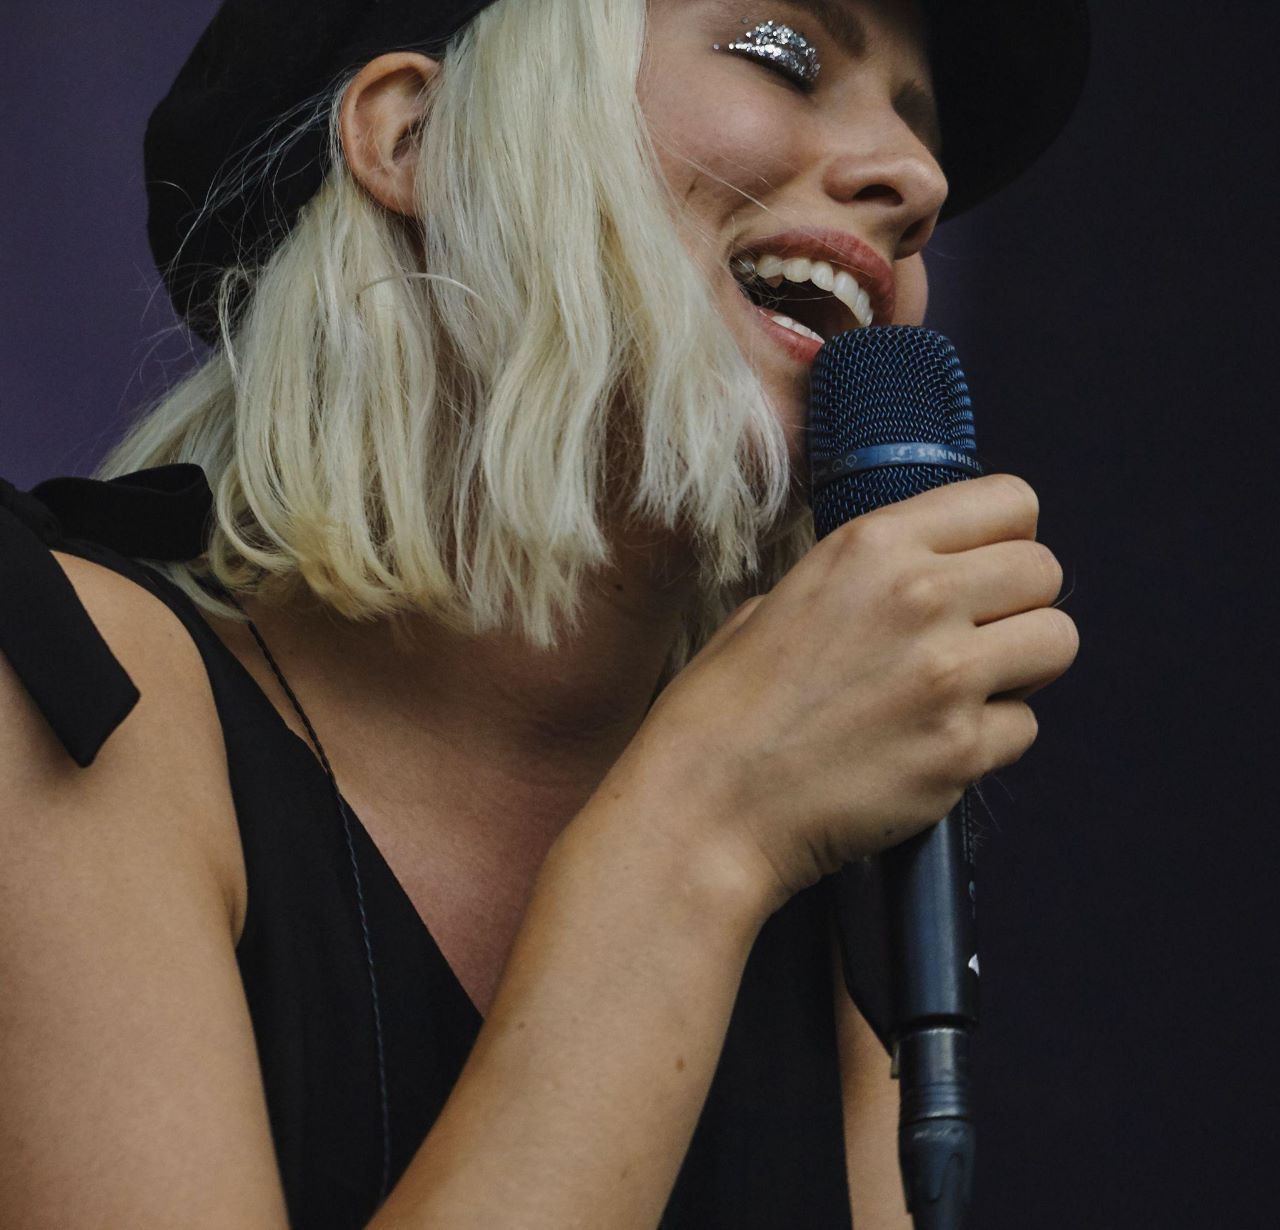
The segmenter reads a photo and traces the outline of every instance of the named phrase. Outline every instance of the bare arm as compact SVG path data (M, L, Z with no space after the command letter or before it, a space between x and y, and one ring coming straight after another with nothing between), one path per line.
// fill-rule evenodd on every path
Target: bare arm
M285 1209L273 1153L252 1031L235 960L224 853L238 850L220 730L198 651L169 611L122 578L79 560L62 561L95 621L140 688L142 700L87 770L70 761L0 654L0 1126L0 1225L36 1230L78 1230L89 1227L285 1227Z
M170 613L135 588L92 565L64 561L99 628L138 684L144 698L87 771L71 764L0 657L0 860L0 1222L28 1227L283 1227L286 1221L248 1014L235 960L228 843L238 852L219 725L197 652ZM371 1227L630 1229L657 1225L706 1099L747 955L768 910L747 871L732 862L697 858L663 826L681 822L670 785L623 766L611 776L551 849L488 1019L442 1115ZM664 825L645 823L653 808L662 808Z
M745 962L767 910L735 866L690 858L690 851L643 822L647 808L664 807L669 822L673 795L661 786L629 778L625 771L611 776L557 842L544 864L490 1015L444 1111L402 1180L371 1225L377 1230L411 1227L631 1230L652 1229L659 1221L687 1150L715 1070Z
M911 1230L912 1222L906 1209L897 1152L898 1117L900 1098L898 1082L890 1077L890 1058L847 993L840 965L839 944L832 930L832 964L841 1073L848 1181L854 1230Z
M649 1229L661 1216L705 1100L751 944L768 914L841 863L922 830L989 769L1016 761L1035 738L1034 714L1004 694L1031 694L1069 667L1079 641L1068 618L1044 606L1061 586L1061 568L1033 540L1037 502L1021 480L995 475L932 491L858 519L822 541L770 594L743 606L660 696L632 743L547 856L486 1024L441 1116L371 1227ZM114 604L113 581L81 596L144 695L91 770L76 771L0 674L0 895L0 1144L0 1223L36 1227L283 1226L283 1209L245 1001L234 962L234 827L218 726L198 656L171 614ZM888 1165L851 1154L850 1171L885 1176ZM852 1119L851 1148L884 1142Z

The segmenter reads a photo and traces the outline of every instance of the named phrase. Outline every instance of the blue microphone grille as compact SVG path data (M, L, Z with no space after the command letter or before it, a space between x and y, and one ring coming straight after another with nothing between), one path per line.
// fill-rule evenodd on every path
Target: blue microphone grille
M819 352L812 367L809 445L811 474L825 474L832 463L858 450L909 442L945 446L972 455L976 446L969 390L952 342L937 332L913 326L871 327L844 332L830 339ZM811 499L818 539L850 519L880 507L981 472L975 457L968 471L941 464L878 464L823 481L815 479Z

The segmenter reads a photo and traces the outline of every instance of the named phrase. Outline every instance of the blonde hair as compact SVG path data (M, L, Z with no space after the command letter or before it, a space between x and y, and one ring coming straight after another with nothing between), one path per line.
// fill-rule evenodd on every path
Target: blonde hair
M222 341L203 365L147 412L99 468L104 477L181 460L203 466L215 494L216 519L207 555L167 572L205 610L237 618L200 580L277 603L307 590L349 620L420 611L453 629L476 634L515 627L536 647L555 647L564 623L575 630L584 581L611 561L607 518L612 512L688 535L697 564L697 590L664 671L664 684L748 595L768 590L813 544L812 518L792 502L786 439L769 400L678 234L676 199L666 186L635 91L647 21L644 0L498 0L455 37L426 91L417 187L420 226L381 209L356 183L342 157L337 118L348 77L311 114L329 127L332 171L291 232L262 267L231 270L222 283ZM247 286L244 312L232 316L233 291Z

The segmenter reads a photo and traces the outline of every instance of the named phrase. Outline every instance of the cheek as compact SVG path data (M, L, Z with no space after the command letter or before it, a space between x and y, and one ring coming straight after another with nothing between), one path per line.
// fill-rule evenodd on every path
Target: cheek
M757 91L749 98L725 98L725 92L709 94L700 105L700 115L688 117L687 122L696 136L699 160L713 173L753 196L786 179L795 167L796 136L793 125L787 121L783 107L763 105Z
M895 263L895 273L897 284L897 298L893 324L921 325L925 321L928 299L928 286L927 273L922 255L918 253Z
M785 109L768 103L767 91L742 89L740 67L715 59L697 61L673 56L656 58L638 84L639 99L666 180L676 197L697 212L728 214L746 207L773 183L785 178L795 159L795 135L785 117Z

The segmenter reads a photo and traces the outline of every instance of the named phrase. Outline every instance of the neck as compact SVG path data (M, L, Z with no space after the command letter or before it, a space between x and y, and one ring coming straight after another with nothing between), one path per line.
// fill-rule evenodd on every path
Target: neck
M648 709L693 592L692 567L686 558L675 568L656 543L631 539L618 546L616 566L593 577L585 590L579 627L551 651L536 650L515 634L464 636L424 617L369 623L343 621L326 610L245 605L320 733L340 781L355 784L365 775L375 779L387 764L421 764L438 787L445 781L489 815L502 806L548 817L579 807L630 741Z

